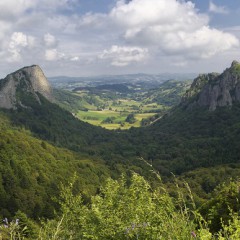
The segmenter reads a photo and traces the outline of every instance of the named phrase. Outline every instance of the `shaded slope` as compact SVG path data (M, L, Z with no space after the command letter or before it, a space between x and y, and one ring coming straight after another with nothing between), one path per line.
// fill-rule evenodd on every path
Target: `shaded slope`
M64 110L52 102L53 102L52 90L48 81L45 77L44 74L39 66L33 65L34 66L25 67L16 71L0 81L0 106L11 119L14 124L16 125L25 127L42 139L47 140L59 146L66 147L72 150L87 152L86 146L94 144L95 139L98 143L99 136L101 140L106 141L108 140L102 138L103 135L108 137L109 133L105 130L90 125L84 122L77 120L71 113Z
M146 133L155 138L151 140L156 147L151 153L155 160L158 168L162 167L162 165L175 173L180 173L200 167L206 167L223 164L239 162L240 160L239 146L240 142L240 125L239 121L240 117L240 105L233 105L231 109L224 107L213 112L209 112L203 109L197 109L187 112L181 109L177 110L171 115L163 119L147 130L149 131Z
M57 206L53 201L52 196L58 196L59 187L60 182L67 183L76 171L77 177L77 182L83 194L88 197L94 193L101 182L109 175L109 171L102 161L96 159L91 159L87 156L77 154L65 149L56 148L44 141L34 138L27 130L12 127L7 118L2 114L0 114L0 145L1 149L0 154L0 215L7 217L13 214L19 209L25 212L29 216L37 218L41 216L51 217Z
M153 162L153 165L163 173L172 172L179 174L199 167L206 167L240 162L240 154L239 150L240 142L240 102L238 99L238 89L240 85L240 65L235 60L230 67L221 74L214 74L202 75L194 80L191 88L185 95L181 104L160 120L148 128L138 133L145 136L141 140L146 143L144 152L139 148L143 156ZM142 146L140 140L137 144Z

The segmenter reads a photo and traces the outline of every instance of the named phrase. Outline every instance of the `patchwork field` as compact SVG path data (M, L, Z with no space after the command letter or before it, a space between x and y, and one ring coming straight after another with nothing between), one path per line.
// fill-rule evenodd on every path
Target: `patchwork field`
M135 122L133 123L126 122L127 117L131 112L126 111L124 112L108 110L96 111L88 110L90 111L79 111L77 115L77 117L83 121L87 122L91 124L103 127L109 129L119 129L117 128L123 129L127 129L131 127L140 127L142 119L145 119L151 117L155 115L155 113L138 113L134 114Z
M72 112L77 117L81 120L108 129L127 129L133 127L147 126L157 119L164 115L165 113L180 101L182 95L190 85L191 81L167 81L160 84L159 87L152 88L147 87L147 83L134 85L132 84L109 84L93 86L79 87L76 88L71 91L56 90L56 98L61 106Z

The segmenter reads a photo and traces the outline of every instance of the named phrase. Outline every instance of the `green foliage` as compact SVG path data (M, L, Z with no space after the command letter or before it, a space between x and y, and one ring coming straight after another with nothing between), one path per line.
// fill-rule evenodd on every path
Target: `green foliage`
M240 75L240 65L237 61L233 61L232 66L231 64L230 72L236 76L237 77L239 77Z
M134 129L130 131L131 141L139 155L153 164L154 168L160 171L161 175L166 176L172 172L179 175L185 172L202 167L211 167L226 164L231 164L238 163L240 156L239 148L240 138L240 127L239 123L240 113L240 105L234 104L231 109L227 108L220 108L213 112L210 112L205 109L195 109L187 111L181 108L175 109L172 113L167 115L149 127L142 129Z
M41 234L44 236L40 239L113 239L191 239L191 232L195 230L195 225L190 219L190 214L186 208L176 209L172 200L164 189L152 190L149 184L139 175L133 174L129 183L123 176L118 182L111 179L108 180L105 186L101 188L100 194L92 198L90 206L84 206L80 195L74 196L71 192L71 186L63 189L62 193L63 201L61 203L62 215L60 215L58 221L50 221L42 227Z
M28 218L26 214L18 210L14 217L15 221L16 224L17 222L18 227L18 231L21 232L21 236L27 239L36 238L37 238L39 230L39 229L38 225L29 218Z
M80 154L75 153L65 149L58 148L42 140L36 139L26 130L12 127L6 117L1 114L0 117L0 169L0 217L13 217L18 209L25 213L30 217L37 219L41 216L50 218L54 216L54 211L59 208L52 200L52 196L58 196L59 192L57 186L60 181L65 182L67 181L69 174L77 173L77 181L81 186L82 193L85 199L89 199L90 196L95 193L102 180L109 176L109 170L99 159Z
M126 119L125 121L132 124L133 123L136 121L134 114L129 114Z
M209 240L240 239L240 234L239 226L240 220L238 214L232 210L228 215L228 222L222 223L222 229L211 233L206 222L199 213L188 208L183 197L183 192L178 190L178 197L174 199L170 197L164 188L153 190L148 183L139 175L133 174L129 182L123 177L117 181L108 178L105 186L101 188L100 193L92 198L91 204L87 206L84 205L81 196L72 194L72 184L62 188L61 208L62 214L56 219L43 224L39 239L131 239L149 239L153 240L158 239L190 239Z
M75 118L72 114L56 105L51 103L45 99L43 97L39 96L41 100L41 105L38 103L32 102L32 105L28 105L30 108L19 108L15 111L5 111L8 115L14 124L20 126L24 127L28 129L38 137L44 140L48 140L58 146L64 147L72 150L81 152L85 150L87 152L86 146L94 139L96 135L100 136L105 132L101 128L97 128L86 123L82 122Z
M40 230L40 235L39 239L69 239L82 239L82 225L85 221L87 208L83 204L83 200L81 195L73 195L73 183L70 181L68 187L61 185L60 203L62 214L58 219L53 220L49 220L46 222L42 222L42 226L43 226Z
M230 239L240 239L240 219L239 214L235 212L235 213L231 211L229 217L230 219L227 223L227 224L222 223L222 229L218 234L219 240Z
M209 223L209 226L212 231L215 232L221 229L222 225L226 226L232 218L235 219L233 222L237 221L233 213L238 212L240 207L239 198L240 200L240 185L239 181L231 181L230 183L226 184L222 184L220 185L215 189L213 197L201 207L201 211Z
M238 213L233 210L229 210L227 217L227 221L221 219L221 230L210 232L207 223L201 215L196 211L188 207L182 191L178 188L178 197L174 198L170 197L166 190L162 187L154 190L144 178L134 173L128 181L123 175L119 180L108 179L97 195L92 197L91 202L86 205L80 193L74 190L76 183L76 176L69 181L68 185L61 185L61 192L59 198L60 212L53 220L42 221L40 229L22 213L18 212L15 218L20 217L10 222L5 218L4 225L0 225L0 239L10 239L14 240L29 239L43 240L88 239L94 239L99 240L104 239L140 239L144 240L167 239L176 239L183 240L190 239L209 240L216 239L214 240L240 239L240 219ZM240 186L235 181L228 185L224 185L221 198L227 193ZM223 207L216 203L215 207ZM210 208L209 215L213 212ZM216 199L218 202L219 195Z
M19 240L28 239L24 237L24 231L26 230L25 228L21 229L18 219L14 220L13 219L10 223L6 217L4 220L4 224L2 225L0 225L0 239L3 240Z
M168 107L172 107L177 105L180 103L182 96L190 86L192 82L192 80L180 81L173 80L169 80L169 81L164 82L159 88L151 90L146 94L149 97L144 101L149 101L153 103L157 103L164 106Z
M57 89L53 89L53 94L56 100L57 104L68 111L76 114L79 110L85 111L88 110L85 105L85 99L82 97L69 91Z
M213 84L215 79L219 74L217 73L212 73L208 74L200 74L193 82L190 88L188 89L187 89L186 93L183 94L183 102L180 104L184 104L185 100L189 105L189 102L193 102L198 96L198 95L206 84L211 83L209 84Z
M103 123L113 123L115 119L115 117L108 117L101 122Z

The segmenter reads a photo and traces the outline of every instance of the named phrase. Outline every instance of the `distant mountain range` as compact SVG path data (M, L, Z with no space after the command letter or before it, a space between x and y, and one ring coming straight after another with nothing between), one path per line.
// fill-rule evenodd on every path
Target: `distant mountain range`
M149 84L149 88L157 87L158 86L162 83L168 80L186 80L195 78L198 75L194 73L179 73L181 74L175 73L150 74L143 74L139 73L139 74L114 75L93 76L91 77L73 77L63 76L49 77L48 79L54 87L72 89L76 87L94 86L106 84L111 84L116 83L114 84L128 83L132 84L143 83L147 83Z

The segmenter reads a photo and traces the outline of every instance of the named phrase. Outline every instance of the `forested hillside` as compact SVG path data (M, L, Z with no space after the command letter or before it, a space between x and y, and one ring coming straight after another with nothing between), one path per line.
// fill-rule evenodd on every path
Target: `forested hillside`
M101 181L111 175L109 170L105 164L100 160L96 158L89 158L89 156L67 150L67 149L56 147L43 140L38 139L32 136L30 132L24 129L12 126L8 119L1 112L0 117L0 144L1 148L0 155L1 162L0 169L0 194L1 208L0 215L3 217L11 217L18 210L25 212L28 216L36 219L40 217L52 217L57 206L53 201L52 197L58 195L60 182L66 183L71 175L77 174L77 190L80 186L82 192L86 199L95 193Z

